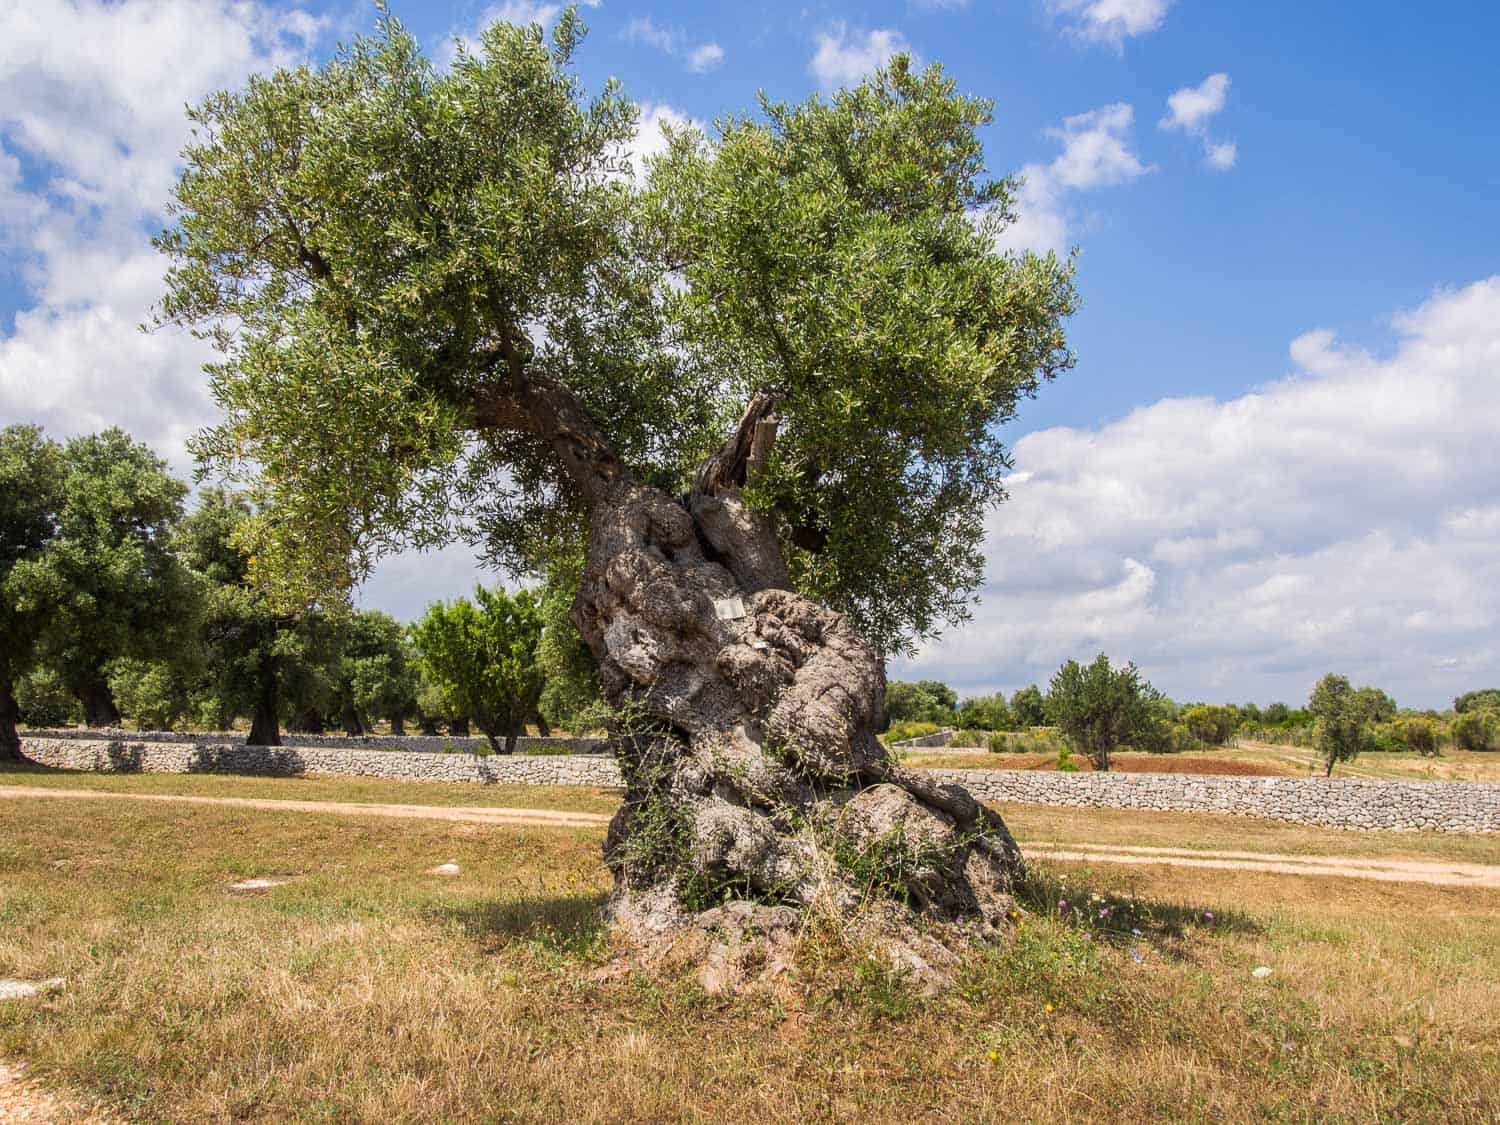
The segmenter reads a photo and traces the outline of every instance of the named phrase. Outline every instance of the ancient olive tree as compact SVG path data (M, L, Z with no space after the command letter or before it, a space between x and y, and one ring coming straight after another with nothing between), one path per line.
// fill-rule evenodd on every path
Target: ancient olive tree
M61 446L47 439L36 426L12 425L0 429L0 761L15 761L21 757L17 725L21 716L16 694L17 682L30 671L36 645L46 623L43 609L24 588L27 567L35 565L56 533L66 472Z
M872 884L859 874L882 864L898 874L890 900L985 933L1003 927L1020 858L1001 821L965 793L895 767L875 737L883 712L883 656L961 617L982 572L981 537L1008 459L995 431L1040 384L1070 364L1060 324L1074 304L1068 263L997 251L997 235L1012 218L1013 184L987 178L978 133L990 104L961 94L936 65L917 74L902 57L851 91L722 119L712 136L684 128L640 175L629 159L639 114L613 82L589 96L570 67L583 28L569 9L551 34L496 24L446 69L433 68L394 21L319 68L283 71L203 103L161 247L172 259L162 321L197 326L223 351L210 379L225 419L196 444L207 463L251 477L277 518L263 521L256 565L266 587L289 599L358 581L380 553L471 536L495 562L538 573L561 551L585 556L572 619L597 659L604 697L632 720L621 751L629 792L605 845L616 880L610 915L636 934L677 928L727 899L746 900L731 913L776 925L816 900L848 911Z

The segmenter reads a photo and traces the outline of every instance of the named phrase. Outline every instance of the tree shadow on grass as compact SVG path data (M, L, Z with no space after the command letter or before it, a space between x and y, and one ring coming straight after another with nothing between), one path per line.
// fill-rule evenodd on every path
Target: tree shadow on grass
M526 894L504 898L434 903L429 909L430 917L456 927L467 937L480 942L488 952L495 952L517 943L530 943L558 953L586 955L601 949L608 930L603 918L604 892L557 896Z
M1065 873L1038 867L1035 860L1028 861L1027 878L1015 897L1019 905L1029 914L1046 916L1095 943L1124 947L1144 943L1173 960L1187 960L1192 942L1197 937L1218 934L1254 935L1264 933L1264 925L1243 911L1159 900L1128 891L1100 890L1097 878L1088 868L1073 868Z

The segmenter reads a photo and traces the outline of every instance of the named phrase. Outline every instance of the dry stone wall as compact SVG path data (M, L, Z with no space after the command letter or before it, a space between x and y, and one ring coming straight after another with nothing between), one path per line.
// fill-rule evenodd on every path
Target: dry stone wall
M941 781L962 784L981 800L1075 807L1095 807L1182 812L1207 812L1275 819L1313 826L1359 830L1465 832L1500 832L1500 785L1488 783L1130 773L1065 773L1013 770L931 770Z
M1500 785L1473 782L1397 781L1123 773L1064 773L1005 770L925 770L938 781L961 784L982 800L1071 807L1092 807L1243 815L1339 829L1475 833L1500 831ZM614 758L602 754L486 756L305 746L249 747L233 742L58 737L23 735L23 753L38 764L65 769L120 772L326 774L420 781L571 785L617 787L623 784Z
M144 741L137 739L42 738L22 735L22 753L36 763L61 769L110 772L270 774L274 775L323 774L407 781L465 782L511 784L620 786L620 774L613 757L605 755L529 754L480 756L472 753L393 752L389 750L351 749L301 745L274 747L251 746L228 742Z
M489 752L490 744L484 736L422 735L374 735L360 736L287 733L283 737L286 744L304 747L400 751L453 752ZM120 729L61 728L24 730L23 735L35 739L65 739L83 741L112 741L189 744L245 745L246 734L242 732L199 733L159 731L137 732ZM545 737L523 736L517 739L517 753L603 754L608 752L607 739L585 737Z

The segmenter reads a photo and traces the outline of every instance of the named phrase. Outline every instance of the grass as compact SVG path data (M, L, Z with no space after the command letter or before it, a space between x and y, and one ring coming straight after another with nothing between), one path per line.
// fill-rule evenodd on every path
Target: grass
M617 973L597 913L607 886L597 833L178 806L16 799L0 802L0 976L69 978L63 993L0 1008L0 1049L48 1081L100 1097L129 1119L210 1121L787 1120L1231 1119L1484 1121L1500 1113L1499 893L1225 871L1040 865L1015 942L967 955L958 989L926 1001L878 966L810 936L799 971L771 994L711 998L683 968ZM1006 808L1019 836L1037 839L1070 823L1089 839L1178 844L1197 823L1202 844L1293 851L1335 835L1240 820ZM225 795L250 778L82 778L93 784L209 784ZM350 784L409 795L418 785L311 781L276 784L331 787L326 799L348 800ZM227 889L246 875L296 875L286 886L246 896ZM463 805L494 789L436 785ZM452 858L464 874L443 880L425 870Z
M619 803L619 791L594 787L408 782L328 776L283 777L209 774L114 774L56 770L41 766L0 764L0 787L6 784L65 789L78 788L149 794L169 794L360 803L381 803L459 807L506 807L612 813Z

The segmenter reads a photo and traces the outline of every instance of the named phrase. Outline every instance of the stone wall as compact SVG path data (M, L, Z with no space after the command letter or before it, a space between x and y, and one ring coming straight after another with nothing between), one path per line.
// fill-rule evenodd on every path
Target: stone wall
M1413 781L1131 773L1065 773L1017 770L930 770L941 781L962 784L981 800L1072 807L1094 807L1182 812L1208 812L1274 819L1314 826L1358 830L1468 832L1500 832L1500 784L1467 782Z
M393 752L389 750L332 748L324 746L259 747L227 742L144 741L133 739L40 738L23 734L22 753L36 763L56 768L102 772L225 773L292 775L311 773L411 781L554 785L621 786L620 774L613 757L597 754L496 755L480 756L470 753Z
M306 747L433 752L489 752L489 741L483 736L371 735L367 736L323 735L283 732L285 744ZM247 736L244 732L201 733L156 731L136 732L120 729L65 728L22 730L23 737L32 738L179 744L243 745ZM607 739L585 737L542 737L524 736L517 739L517 752L525 754L604 754L608 752Z
M930 770L936 780L961 784L982 800L1043 805L1218 813L1274 819L1315 826L1356 830L1470 832L1500 832L1500 785L1468 782L1397 781L1124 773L1065 773L1006 770ZM614 758L603 755L536 755L490 756L329 748L323 746L251 747L225 742L167 742L24 736L23 753L39 764L66 769L132 772L314 773L421 781L620 786L621 778Z

